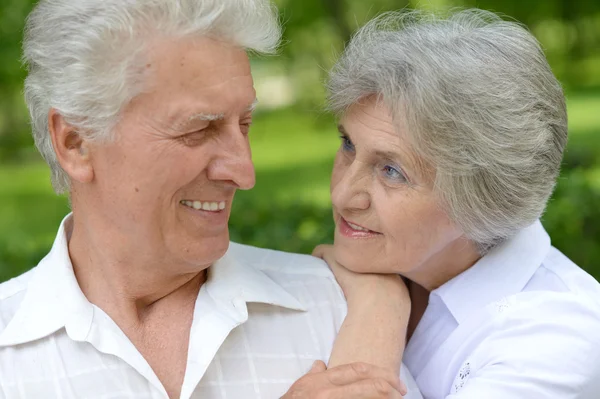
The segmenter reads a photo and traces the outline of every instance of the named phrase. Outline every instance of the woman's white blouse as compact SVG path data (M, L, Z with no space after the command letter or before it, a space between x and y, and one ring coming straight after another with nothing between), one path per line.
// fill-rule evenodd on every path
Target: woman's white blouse
M472 267L431 293L428 307L405 351L404 361L416 380L425 399L600 399L600 284L551 245L549 237L539 221L488 254Z

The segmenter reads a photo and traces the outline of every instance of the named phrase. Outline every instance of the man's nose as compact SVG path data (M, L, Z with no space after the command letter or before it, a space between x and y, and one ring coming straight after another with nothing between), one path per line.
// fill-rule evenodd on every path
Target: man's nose
M238 128L232 128L227 134L227 139L219 142L218 154L213 159L208 171L208 178L214 181L222 181L234 186L239 189L246 190L253 188L255 184L255 170L253 165L248 137L241 132Z
M370 195L369 193L370 175L364 164L354 161L343 173L340 177L338 182L332 186L331 197L333 205L338 209L346 209L352 211L365 210L370 207Z

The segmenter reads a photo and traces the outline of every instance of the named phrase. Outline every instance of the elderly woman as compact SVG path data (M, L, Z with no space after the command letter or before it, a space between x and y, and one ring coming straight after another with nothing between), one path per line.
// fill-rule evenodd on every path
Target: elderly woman
M427 399L599 398L600 392L600 285L550 244L550 239L539 221L556 182L567 137L567 116L563 92L535 38L522 26L481 10L466 10L442 19L417 13L386 14L359 30L330 74L330 107L339 117L341 143L332 173L331 192L336 229L334 246L315 250L335 268L349 300L353 300L347 277L359 273L399 274L406 279L412 305L403 360Z

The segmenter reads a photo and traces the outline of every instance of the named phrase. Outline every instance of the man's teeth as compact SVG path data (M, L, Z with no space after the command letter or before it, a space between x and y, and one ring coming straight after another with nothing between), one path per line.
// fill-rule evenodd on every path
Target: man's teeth
M196 210L213 211L224 210L227 204L223 201L219 202L211 202L191 201L185 200L180 203Z
M370 230L354 224L349 222L347 222L350 227L355 230L360 231L370 231Z

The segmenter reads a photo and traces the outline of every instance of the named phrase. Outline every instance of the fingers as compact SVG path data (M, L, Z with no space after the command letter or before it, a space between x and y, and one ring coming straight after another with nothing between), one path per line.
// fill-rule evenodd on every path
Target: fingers
M316 246L312 253L312 256L317 257L323 259L324 254L325 254L328 249L334 247L331 245L326 244L323 244Z
M333 245L325 244L318 245L313 251L311 255L323 259L334 272L342 267L337 263L333 254Z
M311 368L307 374L311 374L326 371L327 369L327 367L323 361L318 360L314 362Z
M403 396L407 395L408 391L408 389L405 383L401 380L400 381L400 389L399 391L402 396Z
M370 379L368 380L364 380L353 383L332 391L331 399L402 399L402 395L391 385L385 379Z
M294 383L282 399L289 399L293 398L302 399L324 398L331 399L401 399L405 391L401 382L395 373L386 369L364 363L356 363L335 367L328 369L323 361L315 361L307 374Z
M351 363L353 364L344 365L329 369L328 374L328 379L330 383L338 386L347 385L366 380L383 381L399 393L404 391L402 384L398 376L393 371L374 366L364 363Z

